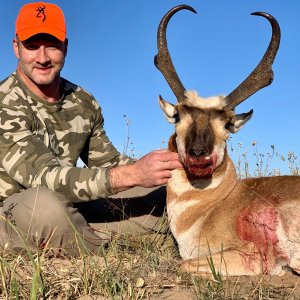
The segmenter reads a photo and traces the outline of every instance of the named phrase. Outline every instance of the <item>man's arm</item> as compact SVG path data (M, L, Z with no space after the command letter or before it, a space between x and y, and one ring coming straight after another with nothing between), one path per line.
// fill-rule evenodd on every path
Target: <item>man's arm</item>
M151 152L135 162L134 164L116 167L111 169L109 175L111 187L114 193L126 190L129 188L136 186L148 187L152 187L166 184L171 176L171 170L178 168L183 168L179 160L178 154L167 150L157 150L152 152Z
M133 163L133 159L125 155L120 154L114 147L108 138L103 127L104 120L98 103L94 99L93 103L96 113L95 120L95 124L92 135L89 142L89 152L84 155L88 157L88 166L101 166L105 165L109 167L109 179L111 190L115 193L125 190L135 186L152 187L166 184L171 175L171 170L182 167L183 166L179 163L178 154L165 150L157 150L150 153Z

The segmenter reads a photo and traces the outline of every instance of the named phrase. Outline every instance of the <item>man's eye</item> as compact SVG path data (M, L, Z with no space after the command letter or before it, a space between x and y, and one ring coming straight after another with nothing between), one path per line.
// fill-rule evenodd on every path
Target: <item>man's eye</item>
M61 44L58 43L54 41L52 42L46 43L45 46L46 48L57 49L61 47Z
M54 50L55 50L59 48L53 45L48 45L50 46L46 46L47 49Z
M39 47L39 45L31 44L25 44L24 47L29 50L37 50Z

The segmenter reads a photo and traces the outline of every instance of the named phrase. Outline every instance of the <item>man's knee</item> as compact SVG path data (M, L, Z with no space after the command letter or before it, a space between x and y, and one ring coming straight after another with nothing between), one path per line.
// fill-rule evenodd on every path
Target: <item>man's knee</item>
M52 249L63 249L68 251L72 255L77 255L79 250L80 245L77 245L76 240L77 234L84 238L87 248L93 251L103 244L101 239L89 231L89 227L85 219L64 195L50 190L46 188L37 187L23 191L8 198L4 205L2 215L6 220L6 233L12 244L14 249L22 248L24 244L24 239L31 249L42 248L46 245Z
M42 187L35 188L31 188L10 197L5 201L2 214L6 220L6 233L12 238L22 235L27 240L35 241L38 246L45 240L54 239L60 239L64 234L72 232L73 227L68 217L69 211L72 207L71 204L66 197L58 193Z

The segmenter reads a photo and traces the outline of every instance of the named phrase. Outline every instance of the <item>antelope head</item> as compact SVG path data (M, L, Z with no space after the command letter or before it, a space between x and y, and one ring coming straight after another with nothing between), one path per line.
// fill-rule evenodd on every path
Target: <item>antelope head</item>
M179 5L168 11L162 19L159 25L157 35L157 41L158 53L155 57L154 63L161 72L175 95L178 102L176 105L170 103L164 100L159 95L159 103L166 117L169 122L175 124L175 132L171 137L169 143L170 150L178 152L181 160L190 175L197 177L206 177L212 175L215 169L220 166L224 158L226 151L226 141L231 133L235 133L240 130L245 123L252 117L253 110L246 113L238 114L235 113L235 107L253 94L271 83L273 79L272 65L279 47L280 41L280 29L278 24L274 17L266 13L260 12L251 13L253 15L262 16L268 20L272 27L272 37L268 47L261 61L246 79L235 89L227 96L222 95L213 97L205 98L200 97L195 91L186 91L179 78L174 67L168 50L166 38L166 29L169 21L174 14L182 9L186 9L196 13L194 9L187 5Z

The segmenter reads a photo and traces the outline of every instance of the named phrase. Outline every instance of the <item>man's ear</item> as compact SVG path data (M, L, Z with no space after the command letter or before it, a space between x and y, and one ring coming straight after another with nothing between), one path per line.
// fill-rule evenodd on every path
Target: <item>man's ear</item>
M13 40L13 50L15 55L18 60L19 58L19 41L17 37L16 36Z
M253 114L253 110L248 111L250 112L240 114L236 114L234 118L234 121L232 123L232 127L231 125L228 129L231 133L235 133L239 131L247 121L249 121Z
M67 56L68 48L68 40L66 37L64 44L65 43L64 52L65 58Z

